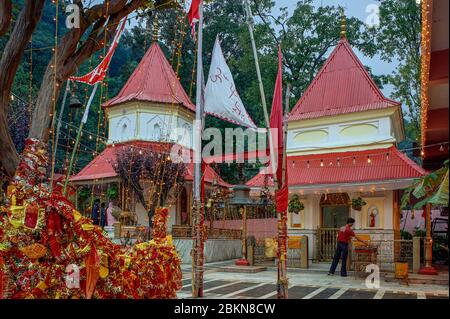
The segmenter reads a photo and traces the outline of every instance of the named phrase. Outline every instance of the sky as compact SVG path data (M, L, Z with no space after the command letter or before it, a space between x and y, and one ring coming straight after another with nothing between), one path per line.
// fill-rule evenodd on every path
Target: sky
M339 5L344 7L346 16L358 18L363 21L370 21L372 12L370 11L373 7L373 5L378 5L379 2L371 0L314 0L316 7L322 6L337 6ZM366 57L360 52L354 48L356 54L363 64L371 68L373 74L378 75L384 75L392 73L397 67L399 62L395 59L390 63L383 61L377 55L373 58ZM275 0L277 10L282 7L287 7L290 14L294 11L298 0ZM392 91L392 87L386 84L382 91L385 96L389 97Z

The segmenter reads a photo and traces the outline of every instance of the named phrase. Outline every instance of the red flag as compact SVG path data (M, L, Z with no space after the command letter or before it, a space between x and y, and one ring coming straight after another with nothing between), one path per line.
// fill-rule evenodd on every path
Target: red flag
M279 212L287 212L288 206L288 198L289 196L287 183L286 183L283 188L276 192L276 211Z
M111 46L104 58L96 68L87 74L83 76L77 77L70 77L70 80L92 85L103 81L106 75L109 65L117 47L121 36L123 32L126 23L127 17L125 17L121 22L118 28L115 36Z
M282 188L283 169L282 169L284 141L283 122L282 83L282 55L280 47L279 49L278 56L279 62L278 73L275 88L272 106L272 111L270 119L270 125L272 137L273 143L274 141L273 149L277 156L276 176L278 183L279 188Z
M195 25L200 19L200 9L199 11L200 1L202 0L192 0L191 6L189 11L188 14L188 20L191 27L191 33L193 38L195 39Z

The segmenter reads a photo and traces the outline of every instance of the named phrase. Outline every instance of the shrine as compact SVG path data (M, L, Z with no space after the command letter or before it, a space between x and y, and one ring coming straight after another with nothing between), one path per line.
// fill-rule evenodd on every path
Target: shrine
M287 139L287 167L289 179L289 194L291 201L294 196L299 198L302 209L296 212L290 211L288 215L288 236L307 236L309 240L309 260L326 261L332 259L338 229L345 224L348 217L353 217L356 221L355 227L357 233L366 235L372 240L392 240L400 238L400 191L410 185L414 179L424 175L425 171L397 148L398 143L404 139L404 131L401 104L385 97L351 48L344 31L338 44L312 82L289 115ZM247 183L256 196L264 184L264 175L259 174Z

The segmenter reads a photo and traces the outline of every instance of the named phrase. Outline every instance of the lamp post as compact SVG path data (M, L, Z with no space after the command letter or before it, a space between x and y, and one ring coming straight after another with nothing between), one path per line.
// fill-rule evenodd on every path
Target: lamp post
M238 185L233 188L234 194L229 203L229 205L233 206L238 207L242 215L243 224L242 229L242 258L236 261L236 265L241 266L249 266L250 264L247 258L247 210L248 206L252 206L256 204L250 197L250 188L246 185Z

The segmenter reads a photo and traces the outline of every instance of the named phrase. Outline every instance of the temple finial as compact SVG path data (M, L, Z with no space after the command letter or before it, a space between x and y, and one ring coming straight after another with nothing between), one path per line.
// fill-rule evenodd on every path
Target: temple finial
M346 17L344 11L344 9L342 9L341 14L341 27L340 38L342 39L346 39L347 28L347 24Z
M159 42L159 26L157 13L155 11L154 15L153 26L153 42Z

